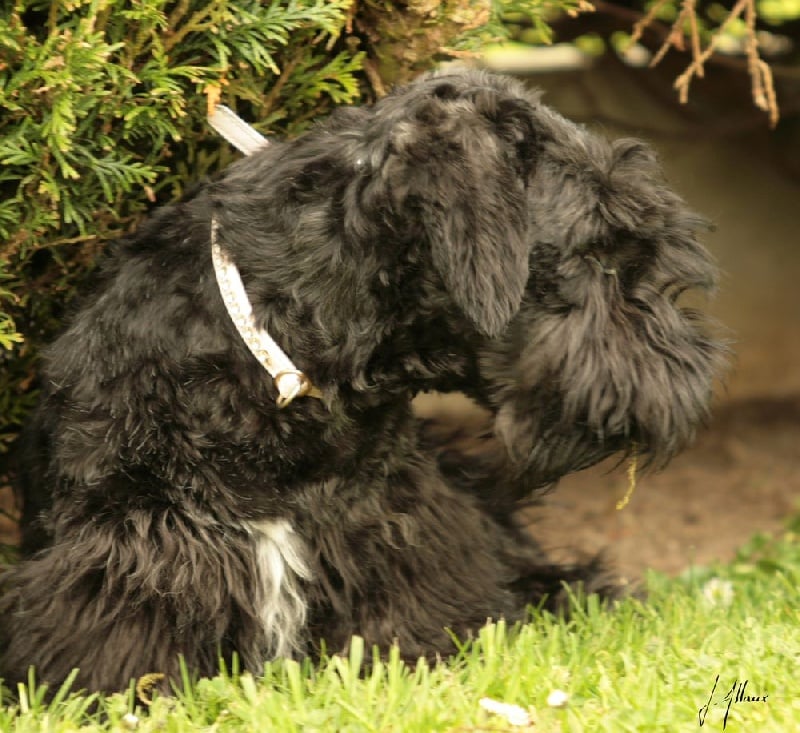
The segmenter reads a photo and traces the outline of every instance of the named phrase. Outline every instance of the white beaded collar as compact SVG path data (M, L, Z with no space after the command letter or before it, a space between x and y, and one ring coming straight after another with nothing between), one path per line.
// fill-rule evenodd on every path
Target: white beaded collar
M227 311L239 334L254 356L272 377L278 391L277 406L283 409L296 398L306 396L320 398L321 394L304 373L296 368L291 360L266 331L256 325L251 304L247 296L240 274L234 263L219 245L218 237L219 221L212 215L211 226L211 250L214 269L219 289ZM209 123L229 142L246 155L250 155L269 142L228 108L223 106L218 106L209 117Z

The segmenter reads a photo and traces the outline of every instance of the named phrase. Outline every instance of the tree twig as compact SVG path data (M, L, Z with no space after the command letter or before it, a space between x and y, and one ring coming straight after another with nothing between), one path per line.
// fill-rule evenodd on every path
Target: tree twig
M695 77L703 78L705 71L705 65L714 54L730 24L736 19L744 16L746 27L745 43L746 67L751 79L751 94L756 107L768 113L770 126L774 129L779 119L779 110L772 69L759 55L759 43L756 31L757 12L754 0L737 0L727 16L712 34L705 48L701 44L698 27L696 0L683 0L678 17L667 32L663 42L650 63L651 67L657 65L671 48L684 51L685 26L689 27L692 61L673 83L682 104L688 102L690 84ZM639 41L646 29L651 28L657 13L667 0L658 0L648 13L634 24L631 42ZM603 3L604 8L609 4Z

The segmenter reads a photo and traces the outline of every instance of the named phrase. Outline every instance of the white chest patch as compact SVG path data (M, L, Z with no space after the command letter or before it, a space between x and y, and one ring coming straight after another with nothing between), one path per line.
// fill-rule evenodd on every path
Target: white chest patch
M306 619L307 606L300 581L311 579L311 574L305 558L306 548L287 520L248 522L247 527L255 541L255 556L259 580L260 600L260 615L271 657L287 657L300 648L302 632Z

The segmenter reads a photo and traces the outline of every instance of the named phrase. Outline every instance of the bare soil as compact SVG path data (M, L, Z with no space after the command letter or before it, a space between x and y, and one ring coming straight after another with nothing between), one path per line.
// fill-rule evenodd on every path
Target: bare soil
M532 532L555 557L564 560L603 552L613 569L629 581L639 581L648 567L676 575L691 565L731 560L740 546L756 532L779 532L788 517L800 507L800 395L786 398L757 397L728 401L718 406L712 424L701 432L694 446L679 456L661 473L639 474L626 504L619 509L629 491L629 465L611 459L591 469L565 477L555 489L544 497L541 505L524 511ZM482 412L462 396L449 396L425 396L418 401L420 412L426 416L443 415L448 424L485 424Z
M676 459L664 472L640 478L627 506L619 510L615 506L627 491L628 481L624 466L609 473L602 466L568 478L546 500L536 530L552 548L576 539L585 551L605 549L622 575L636 579L646 567L677 574L690 565L732 560L736 550L755 532L779 532L789 515L800 508L800 396L787 399L759 398L729 403L718 409L711 427L700 436L695 446Z
M0 488L0 551L3 545L12 545L16 544L18 537L16 526L11 517L15 514L13 501L10 489L5 485ZM0 562L4 556L0 553Z

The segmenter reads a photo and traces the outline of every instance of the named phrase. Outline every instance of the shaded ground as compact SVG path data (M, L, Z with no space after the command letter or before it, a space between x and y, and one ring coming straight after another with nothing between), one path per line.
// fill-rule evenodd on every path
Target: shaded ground
M0 487L0 545L5 544L11 544L16 542L16 528L6 513L13 513L13 508L10 491L6 488Z
M640 578L647 567L677 574L690 565L731 559L738 548L756 531L779 531L787 517L800 506L800 398L750 398L726 402L718 407L711 425L699 437L695 445L673 461L665 471L638 476L636 486L625 507L616 509L628 490L627 465L617 466L613 460L562 480L558 488L543 498L543 505L526 511L533 532L556 557L566 559L584 553L604 552L620 575L632 580ZM422 398L420 408L423 415L447 414L449 421L482 422L481 413L469 401L457 396Z
M691 565L731 559L737 549L756 531L779 531L788 514L799 509L800 492L800 397L789 400L757 399L730 403L718 410L711 428L701 436L695 447L683 454L662 474L641 477L627 507L617 511L615 502L626 493L628 480L623 469L608 473L597 469L567 479L556 493L549 497L541 518L541 532L548 546L557 547L568 538L579 538L581 547L592 551L606 548L622 574L632 578L649 567L674 574Z

